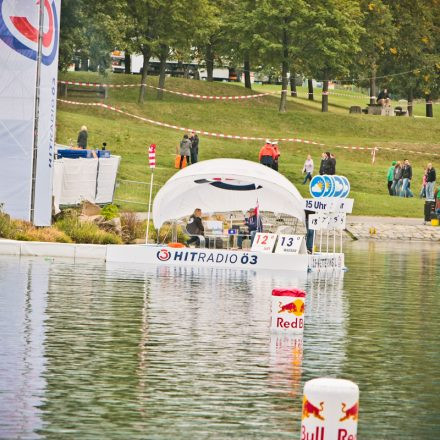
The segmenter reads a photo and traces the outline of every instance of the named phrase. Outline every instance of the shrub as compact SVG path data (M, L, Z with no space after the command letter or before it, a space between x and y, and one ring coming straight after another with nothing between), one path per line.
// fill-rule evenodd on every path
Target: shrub
M3 212L3 204L0 204L0 237L3 238L13 238L13 229L11 221L9 215Z
M110 220L119 216L119 209L116 205L112 204L111 204L104 206L101 210L101 214L105 219L106 220Z
M118 236L109 232L103 231L95 224L91 222L80 222L77 218L70 216L56 222L55 227L61 231L65 232L74 242L79 243L104 244L122 244L122 239Z
M120 220L121 218L122 235L124 242L127 243L131 242L136 239L145 237L146 229L146 222L138 220L136 214L133 212L125 212L121 214Z

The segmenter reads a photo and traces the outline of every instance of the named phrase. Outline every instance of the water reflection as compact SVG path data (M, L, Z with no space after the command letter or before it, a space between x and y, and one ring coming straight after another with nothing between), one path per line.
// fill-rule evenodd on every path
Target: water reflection
M438 247L419 245L397 248L375 243L357 243L347 249L346 261L349 271L338 277L322 274L300 278L295 274L170 267L136 267L53 260L0 257L0 438L128 438L132 439L203 438L299 438L302 387L305 381L318 376L334 376L348 378L358 383L361 390L359 432L363 440L382 438L416 439L435 438L440 431L438 396L440 392L438 340L440 336L439 310L440 254ZM293 286L306 290L306 325L303 338L272 334L270 330L271 289L283 286Z
M44 324L48 285L49 266L46 262L25 261L21 265L18 258L0 257L0 333L1 337L0 350L0 438L14 438L19 431L21 437L29 437L38 438L33 432L42 426L40 407L46 384L43 374L45 370L44 344L45 338L45 328Z

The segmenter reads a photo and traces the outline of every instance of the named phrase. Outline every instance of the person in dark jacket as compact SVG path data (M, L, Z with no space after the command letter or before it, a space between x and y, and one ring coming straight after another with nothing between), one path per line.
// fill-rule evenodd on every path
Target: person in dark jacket
M198 236L204 236L204 227L201 219L202 213L201 209L196 208L191 216L190 215L189 221L186 227L187 232L191 235L190 239L185 244L189 245L193 243L196 243L196 246L200 246L200 240ZM205 242L208 248L207 238Z
M77 147L81 149L87 149L88 137L88 131L86 126L84 125L83 125L78 135L77 143Z
M192 144L187 135L186 133L180 143L180 147L178 150L176 146L176 154L180 155L179 169L180 168L181 169L183 165L184 159L186 159L186 164L189 165L190 163L190 156L191 146Z
M263 225L261 216L258 216L254 208L248 209L248 216L245 220L245 225L248 229L249 234L251 239L251 247L254 240L255 236L257 232L263 232ZM239 235L237 242L239 248L242 248L242 242L246 235Z
M321 160L320 164L319 173L321 175L325 174L326 161L327 159L326 153L323 152L321 155Z
M402 170L402 188L400 194L401 197L413 197L413 194L410 188L410 185L412 177L412 168L409 162L410 161L406 159L405 158L404 163Z
M382 107L387 106L389 106L391 101L390 96L387 89L385 87L379 94L377 98L377 104L382 105Z
M191 164L197 163L198 162L199 142L199 138L197 134L193 131L189 139L191 142L190 152L191 156Z
M335 175L336 173L336 159L334 154L330 153L329 156L328 172L326 173L329 175Z
M436 172L433 166L432 167L432 163L428 163L427 167L426 182L426 200L429 201L434 201L434 193L436 178Z

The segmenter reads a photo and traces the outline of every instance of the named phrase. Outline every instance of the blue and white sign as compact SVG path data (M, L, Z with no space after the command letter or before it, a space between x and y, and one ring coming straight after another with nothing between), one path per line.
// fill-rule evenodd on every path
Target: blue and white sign
M337 198L341 197L341 195L344 191L344 182L341 176L335 175L333 178L335 185L335 191L333 195L333 197Z
M325 175L323 175L323 176L325 183L325 190L323 196L324 197L330 197L333 195L335 188L334 179L333 181L333 176Z
M315 198L328 197L343 198L347 197L350 191L350 184L348 180L345 176L331 175L318 175L313 177L310 183L310 194Z
M309 185L310 193L314 198L318 198L323 197L324 193L326 189L326 183L323 176L319 175L313 177Z
M350 184L348 180L345 176L340 176L343 182L344 188L344 189L340 197L343 198L347 197L350 191Z

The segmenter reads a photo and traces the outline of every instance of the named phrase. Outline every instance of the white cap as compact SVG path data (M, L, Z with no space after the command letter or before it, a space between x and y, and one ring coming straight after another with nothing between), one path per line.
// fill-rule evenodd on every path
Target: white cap
M272 144L272 145L276 145L279 143L277 141L273 141Z
M272 142L268 139L267 138L265 142L267 143L271 143Z

